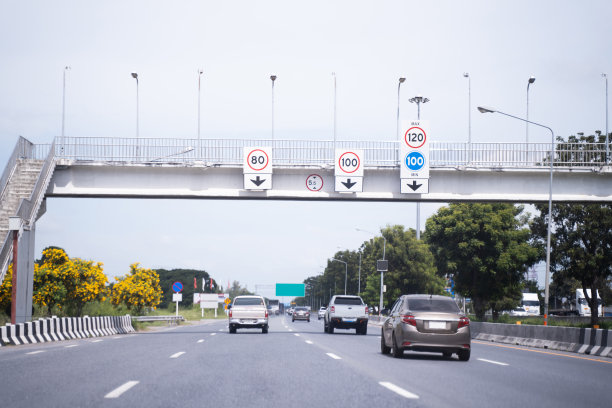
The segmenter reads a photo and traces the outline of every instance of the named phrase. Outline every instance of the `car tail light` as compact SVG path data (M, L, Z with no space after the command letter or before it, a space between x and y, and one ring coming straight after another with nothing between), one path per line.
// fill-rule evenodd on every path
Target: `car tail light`
M365 314L368 315L369 313L369 309L366 305L365 310Z
M402 322L406 323L415 327L416 327L416 320L414 316L412 315L402 315Z
M334 313L335 311L335 306L331 306L331 310L330 308L331 313Z
M269 316L267 309L265 312L265 318L268 318Z
M463 344L463 348L468 349L470 349L470 344Z
M230 309L229 314L229 318L232 318L232 312Z
M458 324L458 329L467 326L469 326L470 322L469 318L464 316L465 317L461 317Z
M410 346L411 344L411 342L403 342L402 345L403 347Z

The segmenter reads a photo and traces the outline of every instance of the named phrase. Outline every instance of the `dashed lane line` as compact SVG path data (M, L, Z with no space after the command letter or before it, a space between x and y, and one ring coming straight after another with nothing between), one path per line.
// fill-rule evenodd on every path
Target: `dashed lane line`
M419 399L419 396L404 389L392 383L388 382L379 382L380 385L398 394L399 395L409 399Z
M170 358L175 358L173 359L177 358L186 353L187 352L178 352L170 356Z
M73 345L68 345L64 347L66 348L71 348L79 346L76 344L71 344Z
M196 342L199 343L205 342L204 341L204 339L200 339Z
M300 334L296 333L294 333L294 336L299 337L300 337Z
M509 364L501 362L479 358L477 360L493 364L504 366L508 366Z
M333 353L326 353L327 355L333 359L334 359L338 360L342 358L338 356Z
M104 398L112 399L113 398L117 398L130 389L139 383L139 381L128 381L107 394L106 394Z
M93 340L90 342L95 343L101 342L104 340L98 339L97 340Z
M304 341L308 344L313 344L313 342L309 340Z
M209 335L213 336L217 334L218 333L212 333Z
M28 355L33 355L43 353L46 351L40 350L37 351L34 351L26 353Z

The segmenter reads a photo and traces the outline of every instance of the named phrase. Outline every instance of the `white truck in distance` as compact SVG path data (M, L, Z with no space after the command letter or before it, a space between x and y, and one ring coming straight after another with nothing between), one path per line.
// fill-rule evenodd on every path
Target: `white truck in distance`
M324 316L324 330L326 333L333 334L335 328L346 329L355 329L357 335L366 335L368 322L368 307L359 296L343 295L336 295L331 298Z
M583 316L591 316L591 310L584 294L583 289L576 289L576 308L578 315ZM598 308L598 316L602 316L602 301L598 293L596 292ZM587 288L587 294L591 297L591 290Z
M536 316L540 315L540 304L539 299L537 293L522 293L522 305L525 310L529 316Z

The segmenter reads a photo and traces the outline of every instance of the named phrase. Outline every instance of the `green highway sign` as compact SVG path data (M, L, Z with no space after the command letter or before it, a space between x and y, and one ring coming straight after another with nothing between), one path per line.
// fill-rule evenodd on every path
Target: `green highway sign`
M301 297L305 297L305 284L278 283L276 285L276 292L275 296L284 296Z

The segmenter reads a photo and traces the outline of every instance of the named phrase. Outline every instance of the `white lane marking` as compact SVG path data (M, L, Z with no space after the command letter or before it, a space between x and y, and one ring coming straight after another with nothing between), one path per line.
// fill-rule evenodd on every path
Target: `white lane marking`
M308 344L313 344L313 342L309 340L304 341Z
M480 358L477 359L477 360L493 364L504 366L508 366L509 364L501 362L494 361Z
M293 332L293 330L291 329L287 330L290 332Z
M338 360L342 358L332 353L326 353L328 356L334 359L337 359Z
M41 353L43 353L46 351L40 350L36 351L25 353L28 355L33 355Z
M76 344L71 344L73 345L68 345L64 347L66 348L70 348L79 346Z
M201 339L197 341L197 343L201 343L204 342L204 339Z
M394 392L403 397L411 399L419 399L419 396L408 391L389 382L379 382L380 385Z
M123 394L125 392L139 383L139 381L129 381L115 389L107 394L106 394L104 398L117 398Z
M209 335L213 336L217 334L216 333L212 333Z
M299 337L300 337L300 334L296 333L294 333L294 336Z
M220 332L224 331L224 329L219 329L219 333Z
M113 339L119 339L122 337L118 336L114 336L116 337L113 337Z
M92 343L102 342L104 340L98 339L97 340L93 340Z
M187 352L178 352L170 356L170 358L177 358L186 353Z

